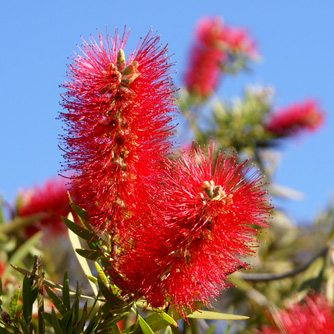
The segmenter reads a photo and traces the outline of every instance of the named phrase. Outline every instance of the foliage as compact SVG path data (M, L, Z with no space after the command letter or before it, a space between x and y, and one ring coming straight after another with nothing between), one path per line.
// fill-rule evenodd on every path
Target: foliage
M258 55L254 43L243 29L226 26L218 18L203 18L198 25L182 87L177 91L171 83L168 49L158 46L158 36L149 34L126 60L123 50L129 34L110 38L110 49L104 48L101 35L98 44L93 40L84 44L85 55L77 57L69 67L69 81L62 86L67 89L62 103L68 112L61 113L70 134L61 136L67 168L72 171L69 187L57 179L17 196L14 208L0 199L0 333L129 333L245 333L263 329L269 333L285 333L279 323L292 316L303 317L304 304L313 306L314 323L323 319L320 309L314 312L316 300L320 300L327 313L323 326L333 326L331 314L334 301L333 241L334 235L334 210L331 204L309 224L297 224L289 219L282 208L271 208L266 195L291 200L299 196L298 192L275 184L274 175L277 168L276 149L284 146L284 141L319 128L324 120L323 112L318 104L309 99L278 110L273 104L273 89L265 87L247 88L242 98L231 101L220 101L217 95L220 81L249 68ZM180 155L175 149L171 155L175 126L170 123L176 108L180 111L180 132L184 147ZM268 316L268 311L286 307L287 303L296 305ZM307 331L309 326L298 318ZM270 210L272 220L266 221Z

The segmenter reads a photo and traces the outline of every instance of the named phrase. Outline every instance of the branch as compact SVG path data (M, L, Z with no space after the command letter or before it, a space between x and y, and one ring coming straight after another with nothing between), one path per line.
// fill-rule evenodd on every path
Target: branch
M41 219L45 217L45 214L41 213L42 214L38 214L25 217L17 217L10 221L2 224L0 224L0 234L7 234L15 232L22 228L30 225L36 221Z
M317 258L325 256L328 252L329 246L324 247L319 253L314 256L307 262L303 265L293 270L282 273L248 273L250 274L242 273L236 273L237 277L242 279L246 281L255 282L261 282L277 280L295 276L300 273L306 270Z

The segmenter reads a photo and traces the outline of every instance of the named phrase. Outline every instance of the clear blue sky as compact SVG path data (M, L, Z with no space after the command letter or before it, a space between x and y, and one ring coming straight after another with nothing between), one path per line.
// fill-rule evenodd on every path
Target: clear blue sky
M134 48L140 36L145 36L151 27L161 35L162 43L168 43L178 72L173 79L178 87L186 60L194 26L202 15L220 15L228 24L246 27L258 43L259 51L263 58L262 62L256 65L252 73L225 81L220 96L228 98L239 96L246 84L273 85L276 91L275 103L280 107L308 96L316 98L327 112L326 125L317 133L293 141L281 150L282 157L281 164L276 174L277 183L293 188L305 193L304 201L285 204L293 218L305 220L312 218L319 209L327 205L329 195L333 194L334 180L332 168L334 161L332 153L334 124L333 116L334 106L333 80L334 76L334 31L333 26L334 2L330 0L314 1L300 0L290 1L246 0L164 1L106 1L69 0L47 1L10 1L2 0L0 4L0 19L1 37L0 70L1 74L0 89L1 104L0 123L1 160L0 167L0 190L8 201L12 200L19 188L26 188L56 175L60 167L61 155L57 146L61 123L55 120L60 109L59 85L64 79L68 58L76 50L76 44L81 44L80 36L87 38L91 34L96 37L96 29L104 33L106 25L110 34L116 28L122 31L125 24L131 31L128 46Z

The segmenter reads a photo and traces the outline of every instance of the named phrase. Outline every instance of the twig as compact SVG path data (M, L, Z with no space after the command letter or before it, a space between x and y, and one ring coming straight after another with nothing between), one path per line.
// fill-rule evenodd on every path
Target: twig
M307 262L303 265L293 270L282 273L248 273L250 274L242 273L236 273L236 276L246 281L257 282L262 282L269 281L278 280L290 277L292 277L306 270L317 258L325 256L328 251L329 247L329 246L324 247L319 253L314 256Z
M0 234L7 234L11 233L16 232L22 228L30 225L36 221L45 218L46 215L42 213L42 214L33 215L25 217L17 217L10 221L0 225Z

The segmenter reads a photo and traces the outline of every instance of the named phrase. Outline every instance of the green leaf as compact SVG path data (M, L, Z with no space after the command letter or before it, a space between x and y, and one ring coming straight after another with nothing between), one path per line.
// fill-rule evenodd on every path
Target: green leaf
M63 282L62 296L63 302L68 311L71 307L70 305L70 301L69 284L68 274L69 273L65 272Z
M75 332L79 334L82 333L82 330L87 320L87 301L86 301L83 308L81 315L81 317L76 326L76 330Z
M325 255L316 259L307 269L304 273L302 277L301 284L299 290L300 291L311 289L315 291L319 291L323 282L324 268L325 270L327 252Z
M143 319L153 332L156 332L168 326L169 325L173 325L174 327L178 327L177 323L174 319L164 312L160 311L156 311L145 318ZM139 330L143 328L139 328L135 325L132 325L123 331L123 333L141 334L143 330ZM140 325L140 318L138 318L139 323Z
M109 287L109 282L106 275L105 274L103 270L97 262L94 263L98 274L98 278L100 278L101 282L107 287Z
M97 276L98 284L100 291L105 298L109 300L114 300L116 303L125 305L125 304L122 299L117 287L114 285L110 284L108 279L103 270L97 262L95 262L95 266L98 274Z
M88 275L92 276L92 273L86 259L76 253L75 253L79 263L83 271L86 276ZM75 250L78 248L82 248L81 245L78 235L74 233L70 228L69 230L69 236L73 249ZM89 280L88 279L89 284L90 284L95 296L99 295L98 294L98 291L96 285L94 284Z
M100 250L96 250L86 249L78 248L80 249L75 249L76 252L83 257L90 260L95 261L100 258L101 254L101 252Z
M44 319L51 325L52 325L52 318L51 314L45 312L43 315Z
M89 242L93 242L97 243L98 241L98 237L94 233L89 231L83 226L81 226L75 223L71 220L67 218L63 217L62 218L62 219L66 226L76 235L85 240ZM72 217L70 214L69 217Z
M90 320L89 323L84 332L84 334L96 333L96 330L99 326L101 319L98 315L100 314L96 313Z
M72 315L73 313L72 321L72 325L76 324L79 320L79 304L80 300L81 290L79 287L79 283L77 282L76 292L74 301L72 305Z
M121 334L121 332L118 326L116 325L118 324L112 324L111 327L113 333L116 334ZM110 332L109 328L106 333L109 333ZM103 334L103 331L102 332Z
M88 280L89 280L96 285L98 285L98 279L96 277L89 275L86 276Z
M21 328L24 334L30 334L28 328L28 326L24 318L25 317L20 316L20 322Z
M162 311L160 312L156 312L152 314L151 314L144 319L147 324L151 327L151 329L155 332L164 328L169 325L171 325L175 327L178 327L177 323L171 316L166 313Z
M14 294L13 298L11 300L9 308L9 314L12 321L15 319L15 315L17 310L17 306L18 300L20 296L20 289L18 288Z
M185 307L183 311L187 316L195 311L194 310L194 309L198 309L197 310L203 307L203 302L196 300L194 303L192 308L188 307ZM174 314L176 319L177 320L181 318L173 307L169 307L168 312L167 312L169 315Z
M37 269L38 275L36 288L37 292L37 297L38 317L38 330L39 334L45 334L45 324L43 315L44 313L44 305L43 284L43 276L41 258L40 256L38 259L38 265Z
M55 289L59 291L62 291L63 288L62 285L52 282L48 280L44 279L43 281L44 285L45 285L53 289ZM24 275L29 276L31 275L31 272L26 270L22 268L20 268L14 265L11 265L13 268L19 272ZM95 298L90 296L81 294L81 297L88 299L96 300L95 299ZM76 292L72 290L69 290L70 294L74 295Z
M20 263L30 252L34 245L36 245L38 241L39 241L43 234L42 232L38 232L31 237L17 249L13 255L8 259L8 263L10 263L14 265ZM12 270L10 266L7 266L4 275L8 274L8 270Z
M62 330L63 333L68 333L69 330L68 329L72 315L72 311L70 309L63 317L60 322L60 326Z
M108 320L104 319L103 323L99 326L99 329L108 329L109 325L116 323L117 323L123 319L131 313L129 312L123 312L123 313L117 316L112 315Z
M55 332L55 334L63 334L63 333L59 324L59 323L58 319L54 310L54 308L52 308L51 316L52 326Z
M199 310L201 311L196 311L192 313L187 315L188 318L202 319L215 320L245 320L250 318L247 316L237 315L231 314L227 314L211 311L203 310Z
M13 333L8 331L2 327L0 327L0 334L8 334Z
M139 314L138 317L139 325L143 333L144 334L154 334L153 330L151 328L146 322Z
M168 326L165 330L164 334L172 334L172 330L170 326Z
M29 327L32 320L32 316L33 300L32 291L30 281L28 277L24 276L23 282L22 295L22 299L23 303L22 307L24 319Z
M44 286L47 293L50 299L53 303L54 305L57 309L63 316L65 315L67 311L66 307L59 297L47 286Z
M80 220L83 225L85 225L85 224L89 219L88 215L86 210L85 210L79 206L73 203L72 199L70 197L70 205L71 207L74 211Z

